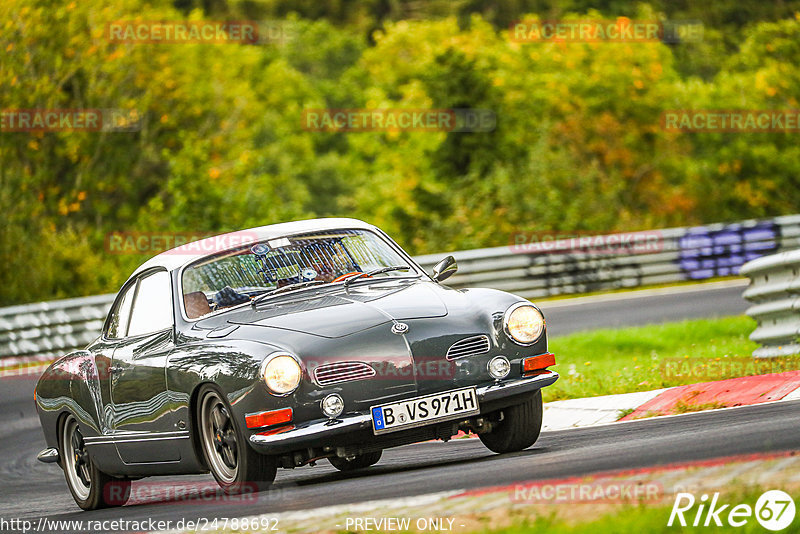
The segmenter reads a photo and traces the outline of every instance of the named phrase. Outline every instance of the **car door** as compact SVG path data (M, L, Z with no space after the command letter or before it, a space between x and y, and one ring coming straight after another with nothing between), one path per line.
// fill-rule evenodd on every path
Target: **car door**
M166 271L160 270L140 275L133 293L131 311L125 331L114 348L110 370L111 422L112 432L117 449L122 459L127 463L148 463L180 460L179 448L171 446L173 439L188 439L188 431L176 427L174 400L167 386L165 368L170 353L174 347L174 321L172 311L172 296L170 275Z

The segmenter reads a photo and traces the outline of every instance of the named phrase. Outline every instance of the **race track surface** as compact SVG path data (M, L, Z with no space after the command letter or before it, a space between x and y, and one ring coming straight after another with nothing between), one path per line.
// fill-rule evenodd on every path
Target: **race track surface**
M89 512L81 512L72 501L59 468L38 463L34 456L44 445L30 394L34 382L27 380L4 381L0 421L6 437L0 444L0 513L3 518L106 519L187 519L243 516L445 491L646 467L735 455L800 449L800 427L797 423L800 401L776 403L595 427L544 433L532 448L518 453L503 455L492 454L476 439L455 440L448 443L430 442L386 450L380 464L361 472L341 474L323 460L318 466L279 471L274 490L260 494L257 500L244 503L208 502L157 502ZM152 477L133 484L171 481L187 483L210 480L208 475L183 477Z
M478 439L424 443L387 450L379 464L361 472L341 474L323 460L318 466L279 471L274 489L246 502L170 502L158 501L84 513L74 504L59 467L39 463L34 456L45 446L32 398L34 379L9 378L0 380L0 427L4 430L0 450L0 518L107 519L183 519L236 517L446 491L647 467L735 455L800 449L800 401L775 403L596 427L544 433L532 448L518 453L498 456L485 449ZM623 295L619 294L544 303L550 335L562 335L576 330L657 323L670 320L741 314L748 304L741 298L742 282ZM174 482L188 484L212 480L210 475L173 477L155 477L138 481L134 485Z
M549 336L565 335L573 332L605 328L614 328L652 324L689 319L708 318L743 314L749 305L741 296L747 285L746 279L651 290L643 290L596 296L547 301L539 304L546 318Z

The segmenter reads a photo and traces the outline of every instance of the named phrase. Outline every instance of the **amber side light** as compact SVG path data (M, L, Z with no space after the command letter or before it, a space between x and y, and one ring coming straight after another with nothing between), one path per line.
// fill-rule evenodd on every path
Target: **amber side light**
M545 353L537 356L526 358L523 365L523 372L528 373L534 371L541 370L556 364L555 359L555 355L551 353Z
M291 422L293 415L291 407L279 410L247 414L245 417L247 428L257 428Z

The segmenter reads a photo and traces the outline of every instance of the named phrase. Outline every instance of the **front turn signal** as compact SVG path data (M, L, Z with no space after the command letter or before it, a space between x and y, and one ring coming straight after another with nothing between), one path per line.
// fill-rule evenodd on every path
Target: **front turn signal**
M523 372L526 373L545 369L550 366L555 365L555 355L551 353L546 353L528 358L524 359Z
M291 407L279 410L255 413L251 414L246 414L245 418L247 427L251 429L291 422L293 415Z

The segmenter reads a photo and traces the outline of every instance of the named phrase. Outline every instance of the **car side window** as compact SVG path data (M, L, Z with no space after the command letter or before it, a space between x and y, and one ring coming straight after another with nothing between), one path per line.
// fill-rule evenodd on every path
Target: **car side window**
M131 307L137 284L135 283L129 286L121 297L116 301L116 305L110 314L108 325L105 336L110 339L118 339L126 336Z
M156 332L173 326L171 287L169 274L163 270L140 279L138 286L128 329L127 336L134 336Z

